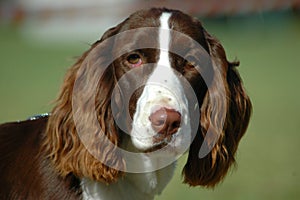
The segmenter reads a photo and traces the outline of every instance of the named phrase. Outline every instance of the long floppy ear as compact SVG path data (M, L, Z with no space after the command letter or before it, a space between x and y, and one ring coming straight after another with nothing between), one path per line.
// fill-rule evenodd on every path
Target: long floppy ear
M200 122L200 126L194 140L191 144L187 162L183 170L184 182L192 186L200 185L207 187L213 187L223 179L231 166L235 161L234 157L240 140L247 128L251 113L252 108L250 100L243 87L241 79L236 69L240 62L228 62L226 56L224 49L217 39L210 35L204 30L205 37L208 44L214 70L214 77L212 85L210 85L202 104L200 112L201 117ZM199 152L202 144L207 146L211 151L204 157L200 159ZM210 137L205 137L210 129ZM221 85L224 90L220 90ZM209 146L212 142L214 146ZM225 102L223 106L221 102Z
M118 33L121 26L121 24L116 27L109 29L100 40L94 43L89 50L84 53L78 60L68 71L64 80L59 97L49 119L43 150L47 153L59 174L64 177L71 173L79 177L86 177L97 181L101 181L106 183L115 182L122 173L119 169L125 169L125 163L116 150L120 142L120 138L111 113L111 93L115 84L114 71L112 65L105 68L104 74L100 80L95 71L106 66L101 66L105 61L107 54L111 53L113 44L109 43L105 44L106 39ZM81 111L74 107L73 97L80 98L77 102L81 104ZM103 138L108 139L112 145L107 145L107 142L102 142ZM88 109L90 102L94 109L92 113ZM98 121L95 123L91 120L94 115ZM81 81L79 86L75 87L76 81ZM90 130L91 132L78 133L83 130ZM88 143L84 144L82 141L86 139ZM74 115L78 115L76 121ZM98 49L100 44L102 49ZM92 89L97 87L97 90Z

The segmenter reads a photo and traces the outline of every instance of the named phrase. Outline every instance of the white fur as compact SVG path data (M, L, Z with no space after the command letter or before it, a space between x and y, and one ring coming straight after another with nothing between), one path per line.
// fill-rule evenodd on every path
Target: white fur
M120 200L118 199L127 200L153 200L156 194L160 194L171 179L173 175L175 167L174 163L167 167L160 170L154 172L137 174L131 173L127 173L124 177L119 179L116 183L113 183L108 185L100 182L91 181L90 179L82 179L81 184L83 192L83 200Z

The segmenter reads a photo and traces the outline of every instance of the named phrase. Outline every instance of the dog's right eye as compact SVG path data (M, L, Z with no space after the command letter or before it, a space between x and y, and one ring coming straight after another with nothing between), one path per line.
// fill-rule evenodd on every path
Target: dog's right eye
M128 62L131 67L138 67L142 65L142 63L143 63L141 58L140 55L136 54L132 54L128 56L127 59Z

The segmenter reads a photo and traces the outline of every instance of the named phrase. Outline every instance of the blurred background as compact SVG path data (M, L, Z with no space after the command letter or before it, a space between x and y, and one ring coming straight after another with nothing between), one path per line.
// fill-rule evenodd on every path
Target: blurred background
M0 123L25 119L29 116L50 111L53 105L52 101L56 98L66 70L84 50L88 49L90 45L101 36L104 31L118 23L134 11L142 8L159 7L164 7L179 9L191 15L199 17L207 31L219 38L224 46L230 61L236 58L241 61L240 72L253 104L253 114L249 129L242 140L237 155L238 166L230 172L225 180L213 190L198 187L192 188L182 184L181 173L186 157L184 156L178 161L178 168L172 181L156 200L164 200L198 199L263 200L267 199L278 200L300 200L300 158L299 154L300 144L300 14L300 0L226 0L222 1L192 0L188 1L172 0L159 1L151 0L12 0L0 0Z

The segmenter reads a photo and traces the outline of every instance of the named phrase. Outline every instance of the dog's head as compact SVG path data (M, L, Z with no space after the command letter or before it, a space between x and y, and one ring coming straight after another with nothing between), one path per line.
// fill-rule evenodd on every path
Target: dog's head
M239 141L245 132L248 124L251 112L251 103L243 88L241 80L236 69L238 62L228 62L223 48L219 42L204 29L199 21L179 11L163 9L151 9L137 12L118 25L105 32L101 39L93 44L69 70L67 74L59 97L50 117L47 129L46 148L57 170L64 176L72 172L80 177L88 177L97 181L114 182L130 165L123 150L144 154L146 157L158 151L155 155L161 158L176 157L189 150L187 162L183 170L184 182L193 186L198 185L213 186L223 178L233 162Z

